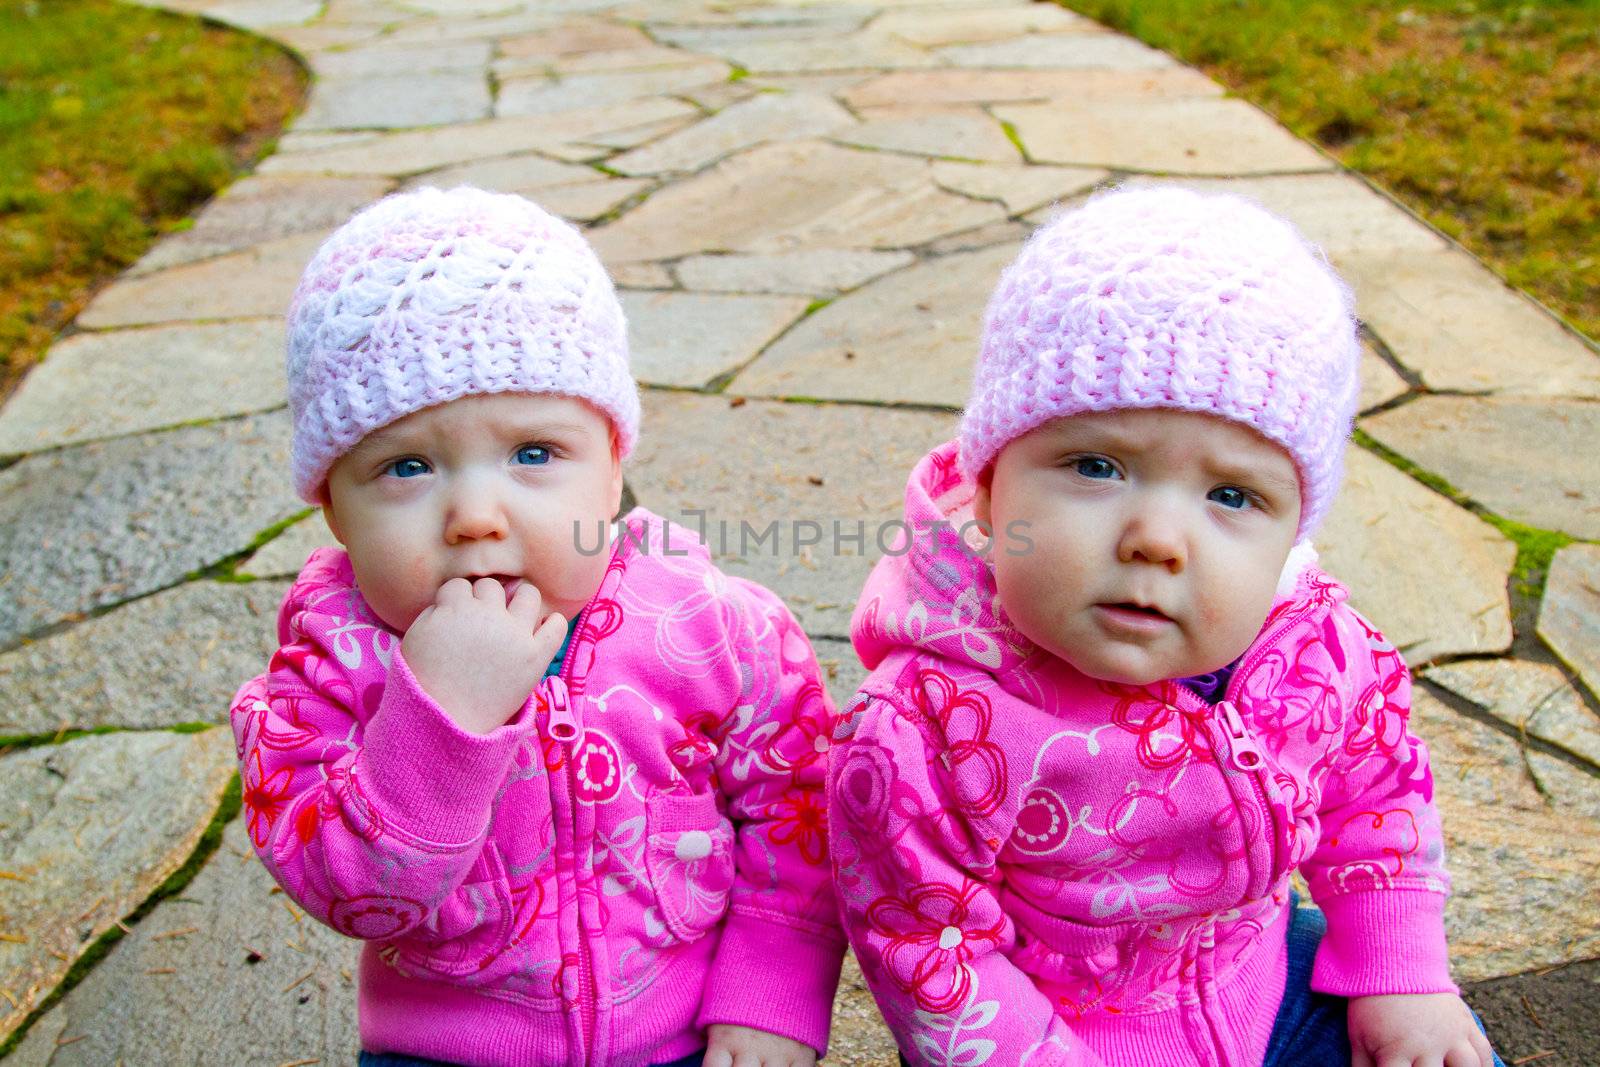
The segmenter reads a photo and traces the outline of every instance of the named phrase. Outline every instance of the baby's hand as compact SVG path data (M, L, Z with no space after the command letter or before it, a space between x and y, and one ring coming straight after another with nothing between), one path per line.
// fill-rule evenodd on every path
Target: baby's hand
M1455 994L1415 994L1354 997L1348 1003L1348 1029L1353 1051L1352 1067L1410 1067L1414 1064L1442 1065L1446 1067L1492 1067L1493 1060L1490 1044L1476 1025L1465 1003Z
M708 1027L708 1049L703 1060L703 1067L816 1067L815 1051L808 1046L766 1031L737 1025L716 1024Z
M434 603L420 613L402 640L402 652L419 684L461 728L485 735L505 723L522 707L559 649L567 622L556 612L539 622L543 600L534 585L521 582L508 604L501 584L493 578L455 578L444 583L437 591Z

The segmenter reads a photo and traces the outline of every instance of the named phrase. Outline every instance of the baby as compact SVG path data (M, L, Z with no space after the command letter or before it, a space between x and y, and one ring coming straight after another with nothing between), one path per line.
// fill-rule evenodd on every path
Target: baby
M362 1064L811 1066L823 1051L844 943L830 886L822 789L831 710L808 640L779 599L758 585L721 574L692 534L637 508L612 528L641 411L628 364L622 311L602 266L577 231L522 198L465 188L397 194L358 214L324 243L306 269L289 314L288 368L295 488L322 511L342 550L316 551L285 598L269 671L242 686L231 709L253 846L286 893L318 920L365 942L358 985Z
M1450 979L1442 916L1448 885L1425 745L1407 731L1409 673L1397 650L1346 603L1347 591L1316 567L1308 541L1334 498L1355 406L1359 349L1348 291L1289 225L1238 198L1148 186L1101 194L1038 233L1005 273L988 307L979 365L959 439L934 450L910 475L905 519L915 535L874 569L852 623L853 644L872 673L841 724L830 757L831 845L847 933L904 1055L916 1063L1018 1065L1484 1065L1498 1062ZM1321 911L1296 908L1289 875L1299 869Z

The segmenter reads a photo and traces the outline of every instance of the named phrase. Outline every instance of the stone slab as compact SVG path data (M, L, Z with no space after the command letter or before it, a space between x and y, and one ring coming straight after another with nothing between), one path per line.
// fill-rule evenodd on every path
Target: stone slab
M1360 368L1360 392L1358 400L1358 411L1365 411L1403 395L1409 390L1409 385L1377 352L1369 339L1363 336Z
M230 0L226 2L207 5L204 11L205 17L246 30L270 33L277 28L297 26L315 18L321 11L321 0Z
M729 391L742 395L797 396L889 403L917 403L958 408L966 403L984 307L1002 269L1016 256L1018 245L1007 244L927 261L875 281L817 311L791 331L730 383Z
M123 1063L354 1064L359 1048L355 1006L360 943L337 934L287 903L251 847L242 817L226 826L221 845L180 896L161 902L125 935L93 971L33 1027L14 1055L20 1065L71 1067ZM194 928L193 934L160 938L161 933Z
M870 71L931 67L937 63L935 57L892 36L864 32L846 35L829 34L806 39L762 40L703 46L697 49L714 53L753 73L795 73L863 70Z
M774 139L792 139L825 134L854 125L855 119L836 102L814 94L786 93L782 94L760 94L667 137L613 159L606 164L622 174L641 175L693 171L734 152Z
M188 859L217 809L223 790L237 767L231 730L216 727L199 733L131 732L86 737L6 755L0 783L0 852L10 876L0 884L0 982L9 995L0 1008L0 1038L10 1033L64 977L73 962L116 921L131 912Z
M704 57L683 50L652 45L643 47L577 53L562 56L553 63L552 70L562 76L574 74L643 69L666 66L694 65L704 61Z
M364 129L393 129L461 123L486 118L491 114L491 96L486 70L440 71L321 79L314 87L307 109L293 122L295 130Z
M1033 230L1023 222L1007 220L978 227L938 239L926 246L926 253L931 258L937 258L953 253L980 250L1003 244L1019 247L1031 234Z
M1222 87L1191 67L1175 66L1135 71L1081 70L914 70L885 73L844 91L842 100L854 108L907 104L911 105L1015 103L1051 100L1153 99L1179 97L1221 97Z
M270 408L285 404L284 360L285 328L280 318L75 334L51 347L43 363L35 366L0 413L0 455L12 455Z
M504 37L498 41L498 54L504 58L535 59L553 62L567 56L615 50L648 47L652 44L651 38L639 29L616 22L593 19L572 19L546 29L530 33Z
M915 245L1003 218L1002 208L951 195L933 186L925 161L804 141L763 146L724 161L710 170L657 193L618 223L592 232L591 239L607 263L665 259L701 252L732 251L768 253L824 248L895 248Z
M1452 892L1445 911L1454 978L1465 983L1600 955L1600 881L1593 876L1600 863L1600 826L1574 813L1554 808L1535 788L1516 742L1502 733L1451 710L1424 691L1414 691L1412 728L1429 746L1433 765L1434 799L1442 819Z
M875 542L881 525L902 516L905 474L931 448L955 435L957 416L886 408L867 411L849 405L791 404L674 392L646 391L640 444L626 471L638 503L695 531L701 522L687 510L703 509L707 540L714 556L728 573L746 576L776 591L813 637L847 637L850 614L871 566L883 551ZM863 522L864 547L850 542ZM777 522L775 534L758 543L769 523ZM898 526L889 526L882 536L889 544ZM820 543L802 547L815 533Z
M540 115L622 104L725 80L731 71L727 65L713 60L703 60L697 64L619 73L578 75L561 79L516 79L502 82L495 103L496 117Z
M1334 164L1253 106L1239 99L1174 98L1131 101L1112 99L1096 101L1067 100L996 107L993 114L1015 126L1030 160L1186 175L1239 175L1265 172L1333 170Z
M382 27L365 25L333 24L323 22L311 25L274 27L271 35L273 40L294 50L304 56L321 51L359 44L381 35Z
M235 253L115 282L96 296L76 320L78 325L91 330L175 322L284 316L304 268L330 231L304 234L279 239Z
M818 249L809 251L770 255L702 255L686 258L676 265L676 274L687 289L714 292L786 293L826 297L848 290L913 262L915 256L905 251L887 252Z
M336 545L336 541L323 519L320 510L306 518L289 526L260 548L237 568L239 575L261 579L297 576L314 549Z
M1600 546L1576 544L1560 549L1552 560L1537 625L1538 634L1579 676L1592 694L1600 695Z
M250 545L256 533L301 511L304 507L291 492L286 474L290 420L282 412L78 446L22 459L0 473L0 649L47 626L163 588Z
M1025 6L999 7L987 6L969 9L891 11L877 18L870 24L874 33L886 33L912 44L926 48L934 48L946 45L979 43L1010 38L1067 31L1082 32L1101 32L1103 28L1093 21L1052 5L1032 4Z
M284 582L222 583L200 580L144 598L47 638L0 655L0 736L52 733L63 728L115 727L149 729L196 722L226 723L231 697L245 679L263 671L275 647L276 612L288 585Z
M607 132L674 117L697 114L692 106L674 100L656 99L621 105L601 106L552 115L496 120L386 135L355 143L270 157L259 166L258 173L310 173L401 176L420 174L443 167L537 150L566 157L560 150L565 145Z
M852 952L847 952L844 960L834 1006L829 1039L829 1054L824 1063L831 1067L897 1067L900 1063L894 1041L886 1026Z
M607 270L616 286L634 289L670 289L678 287L671 273L664 265L656 263L622 263L607 265Z
M834 134L832 139L848 145L947 159L976 160L1009 163L1020 162L1020 154L996 121L981 109L884 108L863 114L863 124Z
M327 231L343 223L349 216L385 195L393 183L381 178L355 178L252 175L240 180L206 205L190 229L165 237L123 276L134 276L237 251L296 234Z
M374 44L312 55L309 64L319 79L336 80L392 75L399 70L418 73L446 71L462 71L481 72L490 66L492 47L487 41L468 41L433 43L407 43L396 45L384 41Z
M1466 660L1430 668L1425 677L1469 701L1523 734L1558 746L1594 765L1600 775L1600 720L1560 668L1537 662L1498 659L1494 660ZM1600 797L1600 781L1594 785Z
M700 387L744 364L805 311L806 299L787 296L756 296L660 291L625 291L620 294L629 328L632 372L638 380L647 384Z
M972 198L998 200L1010 216L1022 215L1083 193L1110 177L1109 171L1094 168L977 164L960 162L940 161L933 166L932 176L940 187Z
M1452 250L1412 255L1356 254L1343 256L1339 263L1357 293L1358 310L1364 322L1382 338L1403 365L1418 373L1433 390L1600 399L1600 354L1568 330L1557 319L1465 252Z
M549 28L561 17L557 14L536 8L475 18L411 18L403 20L386 35L386 39L395 43L419 41L432 43L461 40L483 40L495 42L498 47L513 38Z
M649 25L651 35L660 41L696 52L736 51L748 45L787 41L811 42L854 34L863 27L868 17L876 12L869 8L841 15L820 7L809 10L790 7L790 12L803 18L764 22L740 19L741 13L735 14L732 23L716 24L694 20L682 24L659 21L662 12L657 8Z
M630 150L653 142L692 125L694 118L684 117L665 120L600 134L586 139L580 143L620 151ZM685 94L684 99L690 98Z
M1506 580L1516 553L1515 545L1493 528L1365 450L1352 445L1346 453L1344 487L1315 539L1323 568L1351 588L1351 604L1372 620L1415 666L1446 655L1502 652L1513 640Z
M815 638L812 642L823 680L836 709L842 708L857 692L867 675L849 640L841 638Z
M537 198L540 204L554 213L573 222L588 224L608 215L637 195L650 188L653 183L647 179L606 179L598 182L550 187L540 191Z
M1159 69L1177 65L1171 57L1130 37L1109 33L1078 33L1030 35L1009 40L937 48L934 53L953 66L994 69L1027 68L1050 70L1093 69L1135 71Z
M536 199L538 191L554 186L591 183L603 178L603 174L592 167L557 160L532 152L524 152L491 159L473 161L432 171L406 181L403 187L410 188L425 185L448 189L461 184L467 184L490 190L518 193Z
M1384 445L1443 478L1494 513L1542 529L1559 530L1580 538L1600 539L1600 466L1595 463L1595 443L1600 440L1600 405L1578 401L1499 397L1428 396L1360 421L1362 426Z

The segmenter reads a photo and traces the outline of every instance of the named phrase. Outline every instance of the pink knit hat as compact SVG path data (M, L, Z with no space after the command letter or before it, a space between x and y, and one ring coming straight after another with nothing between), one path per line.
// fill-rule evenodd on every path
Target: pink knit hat
M413 412L468 395L514 392L560 394L586 399L611 418L624 458L637 438L641 404L629 370L625 320L610 279L591 248L575 228L519 196L462 187L446 192L430 187L393 195L356 214L322 244L305 270L288 312L287 376L293 426L292 475L299 496L315 504L331 465L370 432Z
M1037 232L1003 274L988 306L972 393L960 427L962 468L975 479L1009 441L1058 416L1126 408L1170 408L1209 413L1247 425L1289 452L1299 471L1302 495L1299 538L1315 531L1337 491L1358 393L1359 344L1351 294L1322 257L1290 224L1236 195L1207 195L1175 185L1141 185L1104 192Z

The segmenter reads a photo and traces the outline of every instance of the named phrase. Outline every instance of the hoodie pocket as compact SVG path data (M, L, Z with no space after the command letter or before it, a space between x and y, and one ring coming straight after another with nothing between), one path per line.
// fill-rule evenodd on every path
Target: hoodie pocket
M730 822L720 814L713 793L659 795L649 798L646 807L647 838L646 853L647 874L662 928L671 940L684 943L694 941L719 924L727 910L734 876L733 833Z
M400 961L412 968L467 981L471 985L482 977L511 942L513 910L504 863L494 842L487 842L463 883L443 900L434 914L424 923L394 944Z

